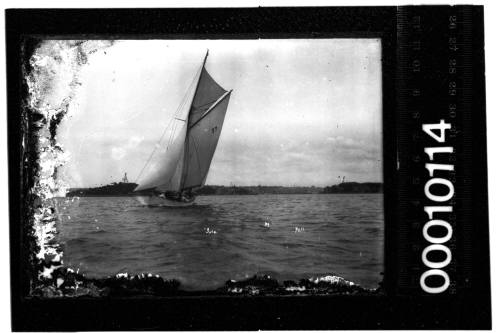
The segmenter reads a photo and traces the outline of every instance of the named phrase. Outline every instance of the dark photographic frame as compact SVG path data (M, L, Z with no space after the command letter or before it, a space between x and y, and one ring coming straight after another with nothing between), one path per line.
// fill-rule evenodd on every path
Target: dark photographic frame
M397 110L403 101L398 94L402 89L401 63L404 59L399 52L398 13L397 7L302 7L298 8L127 9L11 9L6 11L7 47L10 226L12 323L14 330L44 331L61 330L198 330L321 329L487 328L490 324L489 293L489 269L486 263L477 268L478 280L488 282L481 290L457 295L427 296L417 292L409 292L399 283L405 261L402 257L402 219L408 204L407 183L409 166L396 163L411 157L405 147L411 134L407 116ZM30 120L22 119L20 111L26 91L22 81L22 67L32 50L24 48L26 41L49 36L60 39L145 39L154 38L177 39L217 38L238 39L277 38L381 38L382 43L384 216L384 275L380 292L373 295L256 296L199 295L167 297L142 296L93 298L89 297L44 299L29 296L30 284L29 262L30 250L25 241L30 227L26 219L27 195L32 175L30 166L23 163L22 130L30 127ZM476 178L479 209L484 207L486 196L486 176ZM484 142L484 114L479 114L474 125L478 141ZM477 171L485 169L485 149L475 151L478 162ZM476 234L479 239L488 239L487 224L480 224ZM484 67L484 57L480 50L476 65ZM474 249L483 256L489 252L484 246ZM482 9L472 12L476 20L482 19ZM480 35L478 45L482 47L482 30L474 32ZM484 101L479 99L477 106L484 111ZM479 82L484 92L484 78L478 77ZM485 215L479 217L487 222Z

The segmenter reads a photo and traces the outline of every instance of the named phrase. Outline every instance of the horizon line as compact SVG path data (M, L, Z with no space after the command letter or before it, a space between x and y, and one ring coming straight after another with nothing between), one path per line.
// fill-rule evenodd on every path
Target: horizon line
M271 185L260 184L256 185L242 185L232 184L226 185L206 184L201 187L209 186L232 187L289 187L314 187L319 188L323 187L336 186L340 185L344 183L356 183L361 184L372 183L383 184L383 181L347 181L345 182L328 185ZM74 187L76 186L71 186L68 188L88 188L92 187L105 186L109 185L123 183L118 181L113 183L94 185ZM128 184L136 184L133 182L128 182Z

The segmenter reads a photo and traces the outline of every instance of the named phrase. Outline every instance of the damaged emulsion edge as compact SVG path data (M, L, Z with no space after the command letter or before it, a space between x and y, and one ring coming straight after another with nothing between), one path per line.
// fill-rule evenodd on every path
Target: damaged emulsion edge
M69 186L57 177L59 167L63 166L70 156L57 141L57 128L61 121L69 112L73 98L80 85L78 75L82 66L87 64L89 54L108 48L114 44L115 40L38 40L26 38L22 46L23 65L22 69L24 97L22 109L23 190L25 194L24 201L23 234L28 236L23 244L25 251L29 256L26 260L26 269L30 280L30 296L38 297L113 296L147 295L164 296L195 295L237 295L350 294L381 294L382 288L366 289L341 277L333 275L280 283L269 275L260 275L241 281L230 280L215 290L192 292L182 290L180 282L175 279L167 280L159 276L149 273L130 276L127 272L101 279L90 279L78 271L64 266L63 248L56 241L57 232L56 223L60 216L55 198L65 196ZM65 93L55 97L52 90L56 84L64 84L66 88ZM61 79L52 69L55 65L66 69L67 77Z

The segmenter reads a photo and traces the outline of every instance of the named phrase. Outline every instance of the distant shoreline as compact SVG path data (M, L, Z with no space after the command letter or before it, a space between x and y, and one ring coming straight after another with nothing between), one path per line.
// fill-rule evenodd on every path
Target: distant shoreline
M383 193L383 184L375 182L357 183L359 182L345 182L340 184L323 187L309 186L311 187L301 186L234 186L212 185L206 185L194 192L199 196L220 195L251 195L274 194L354 194ZM105 186L92 188L70 188L65 197L73 197L77 196L84 197L110 197L135 196L133 190L137 185L133 183L116 183Z

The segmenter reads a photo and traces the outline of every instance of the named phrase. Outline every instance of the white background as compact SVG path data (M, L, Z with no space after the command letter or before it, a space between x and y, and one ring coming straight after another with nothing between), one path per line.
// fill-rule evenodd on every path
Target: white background
M499 276L500 232L496 222L500 217L500 185L497 171L500 170L500 159L496 148L500 140L500 132L499 101L500 73L499 68L500 56L498 24L500 12L498 1L379 1L321 1L317 0L307 1L303 0L291 1L201 1L153 1L149 0L139 1L122 0L118 1L86 1L2 1L2 8L58 8L71 7L75 8L92 7L215 7L235 6L242 7L271 6L302 6L383 5L428 4L468 4L485 5L486 85L487 111L488 158L490 235L492 272L491 276L493 316L493 329L500 327L495 319L500 317L499 305L500 299ZM10 331L10 293L8 213L7 161L6 103L5 56L5 31L1 31L0 36L0 70L4 79L0 81L0 153L1 158L0 167L0 250L2 267L0 273L0 331ZM4 13L0 14L0 27L5 28Z

